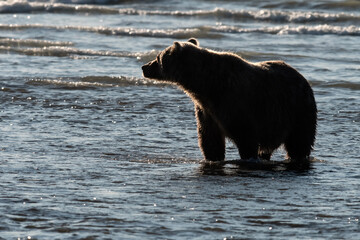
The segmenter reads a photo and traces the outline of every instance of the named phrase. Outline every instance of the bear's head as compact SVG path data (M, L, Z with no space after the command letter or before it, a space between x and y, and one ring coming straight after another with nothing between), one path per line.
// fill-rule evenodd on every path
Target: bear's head
M185 42L176 42L171 46L167 48L158 54L155 60L151 61L146 64L142 66L143 75L144 77L162 81L176 82L177 77L178 73L184 74L185 72L181 70L185 63L185 62L189 62L189 57L195 52L199 49L199 43L197 39L192 38Z

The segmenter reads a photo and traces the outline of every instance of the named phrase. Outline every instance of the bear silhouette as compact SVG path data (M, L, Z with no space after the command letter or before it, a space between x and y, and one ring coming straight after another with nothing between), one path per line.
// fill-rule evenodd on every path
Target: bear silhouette
M296 162L308 159L313 148L315 139L317 122L317 109L313 92L307 80L296 70L282 61L267 61L255 63L249 62L235 54L227 52L219 52L200 47L197 39L192 38L185 42L175 42L157 55L156 59L142 66L144 77L175 84L181 88L192 100L195 106L199 146L206 160L217 161L225 159L225 138L231 139L238 148L241 159L260 158L269 160L274 150L283 144L289 158Z

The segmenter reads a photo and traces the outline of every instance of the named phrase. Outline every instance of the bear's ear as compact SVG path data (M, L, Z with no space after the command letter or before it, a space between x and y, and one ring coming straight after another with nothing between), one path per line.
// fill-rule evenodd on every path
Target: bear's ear
M199 46L199 44L198 40L194 38L191 38L187 41L197 46Z
M181 48L181 44L178 42L174 42L174 44L173 49L176 50L180 50Z

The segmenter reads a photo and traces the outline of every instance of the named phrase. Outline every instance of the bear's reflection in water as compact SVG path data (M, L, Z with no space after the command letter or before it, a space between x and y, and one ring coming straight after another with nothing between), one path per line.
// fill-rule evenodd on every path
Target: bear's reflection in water
M260 159L233 160L223 161L207 161L205 160L200 163L199 173L203 175L216 175L220 176L249 174L254 173L259 171L272 172L292 172L305 173L311 170L313 163L318 160L310 156L310 158L304 159L299 165L299 161L293 161L289 159L282 161L272 161Z

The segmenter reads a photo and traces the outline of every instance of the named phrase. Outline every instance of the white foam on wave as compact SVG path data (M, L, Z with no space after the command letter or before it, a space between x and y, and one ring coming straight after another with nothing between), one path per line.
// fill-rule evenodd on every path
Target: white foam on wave
M171 11L167 10L145 10L130 8L118 8L94 5L88 5L70 4L51 2L39 2L17 1L11 1L9 2L0 2L0 13L18 13L41 12L75 13L104 14L142 15L160 15L180 17L205 17L228 18L243 20L250 20L289 23L287 22L299 23L322 22L326 23L333 22L351 22L354 24L360 22L360 15L352 13L329 13L323 12L301 11L269 10L270 9L252 10L233 10L222 8L217 8L209 10L186 10L188 11L175 10ZM63 1L61 2L82 3L94 3L93 1ZM101 1L95 3L103 3Z
M72 42L54 41L45 40L31 39L25 39L5 38L0 38L0 46L8 46L27 47L38 47L57 46L72 46L73 44Z
M116 8L112 8L93 5L77 5L60 3L48 2L31 2L20 0L21 1L16 1L0 2L0 13L19 13L42 12L52 12L69 13L75 12L79 13L84 12L84 13L105 14L117 14L120 12ZM81 3L79 2L73 2L76 3Z
M114 4L123 2L127 2L129 0L122 0L124 1L118 0L52 0L52 2L63 3L83 4Z
M31 79L26 82L26 83L30 85L39 86L44 86L48 85L58 87L72 89L80 89L98 87L113 87L113 85L111 84L102 83L90 82L84 82L70 81L66 81L58 79Z
M270 27L254 28L244 28L233 26L227 26L223 25L217 26L207 26L208 30L227 33L255 33L276 34L282 35L291 34L300 34L323 35L332 34L339 35L343 35L360 36L360 27L354 26L355 25L348 26L342 27L344 26L334 26L326 24L321 25L315 25L313 26L309 25L293 26L286 25Z
M134 28L124 27L112 27L100 26L96 27L84 26L56 26L52 25L32 24L26 24L22 25L14 24L0 24L0 30L15 30L38 29L46 29L62 31L67 30L83 31L87 32L91 32L108 35L131 36L147 37L184 39L193 37L202 38L221 38L223 35L213 32L209 32L207 28L200 27L190 28L163 29Z
M154 57L158 53L154 50L145 52L124 52L126 51L118 52L102 50L80 49L72 47L60 46L53 46L31 47L27 47L17 46L12 43L6 46L2 45L0 39L0 52L9 52L33 56L47 56L64 57L83 56L94 57L98 56L117 57L121 57L136 58L139 60L154 58Z
M79 90L93 88L112 88L117 87L140 86L156 86L160 87L169 86L170 84L149 79L133 77L131 76L85 76L83 77L71 77L49 78L32 78L26 80L26 84L34 86L48 86L57 88L61 88L73 90ZM358 91L360 90L360 84L356 82L348 81L332 81L328 82L324 81L311 80L310 83L313 87L322 88L332 88L349 89L353 90Z
M36 24L28 24L22 25L10 24L0 24L0 30L22 30L36 28L60 30L71 30L91 32L108 35L134 36L145 37L169 38L184 39L192 37L203 38L220 38L225 37L220 33L250 33L281 34L303 34L324 35L329 34L359 36L360 34L360 27L354 25L346 26L336 26L327 24L315 25L305 25L295 26L283 25L270 27L252 28L245 28L234 26L223 25L209 26L202 26L190 28L166 29L153 29L114 27L106 27L102 26L98 27L82 26L56 26Z
M236 19L264 21L277 22L291 22L298 23L321 22L338 22L351 21L360 22L360 15L355 14L351 13L328 13L320 12L298 11L269 10L232 10L221 8L216 8L212 10L201 10L179 11L171 11L149 10L124 9L120 9L119 13L123 14L140 15L160 15L183 16L213 17L222 18L229 18Z
M48 78L39 78L27 79L26 84L37 86L47 86L59 88L63 88L73 90L79 90L93 88L109 88L116 87L139 86L157 86L161 85L162 86L167 84L157 82L152 80L141 78L122 76L87 76L83 77L55 78L56 79Z

